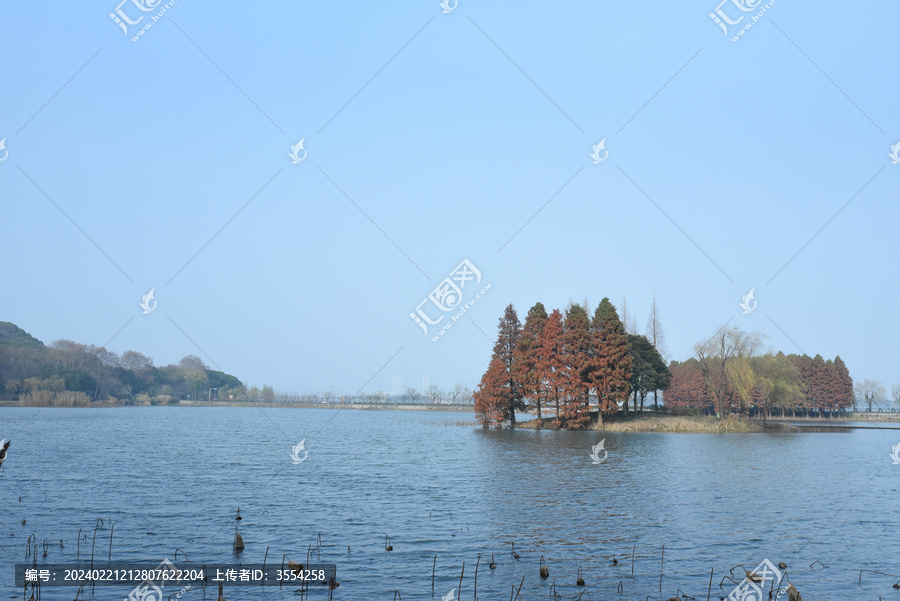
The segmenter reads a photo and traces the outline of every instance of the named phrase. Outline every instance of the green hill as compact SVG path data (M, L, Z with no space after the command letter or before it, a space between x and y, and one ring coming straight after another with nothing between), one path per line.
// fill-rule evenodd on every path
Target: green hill
M14 324L9 322L0 322L0 346L42 349L46 348L44 344Z

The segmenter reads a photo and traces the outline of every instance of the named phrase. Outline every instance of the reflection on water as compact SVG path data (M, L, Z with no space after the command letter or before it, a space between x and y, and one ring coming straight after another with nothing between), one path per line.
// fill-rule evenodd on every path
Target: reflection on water
M718 582L737 563L752 569L764 559L788 563L792 580L807 598L875 598L895 592L885 577L868 576L857 586L860 568L897 574L896 507L900 470L888 457L900 431L879 429L753 434L613 433L518 430L491 431L447 425L472 416L456 413L385 411L151 407L104 410L0 409L0 436L13 439L9 459L0 470L0 544L12 559L0 549L0 598L21 597L12 586L11 560L22 561L27 537L58 542L41 561L58 563L88 558L97 518L113 519L112 560L158 562L180 548L191 563L231 562L235 509L241 507L240 529L246 546L240 561L279 563L283 554L299 562L322 535L315 560L336 564L341 587L334 591L334 600L389 599L398 590L404 599L440 599L458 584L465 563L460 599L474 598L475 566L479 599L505 599L525 576L520 599L548 598L552 586L566 600L583 590L575 584L579 567L593 599L671 597L679 590L704 599L713 568L713 596L727 596L734 584ZM228 600L297 598L293 590L236 588L225 592ZM75 590L45 587L42 599L72 601ZM110 528L97 529L96 555L106 558ZM122 599L129 590L97 587L95 599ZM603 438L608 460L594 466L589 451ZM289 453L304 438L308 459L296 466ZM546 581L538 576L542 554L551 574ZM202 591L189 591L182 599L203 599ZM384 551L384 535L390 535L394 551ZM89 538L76 545L78 528ZM326 598L326 591L314 591L312 598ZM487 569L493 552L496 570Z

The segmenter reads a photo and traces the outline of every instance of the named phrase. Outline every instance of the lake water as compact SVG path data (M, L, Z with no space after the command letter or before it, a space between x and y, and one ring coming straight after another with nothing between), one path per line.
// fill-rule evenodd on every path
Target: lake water
M479 552L477 597L504 600L525 576L519 600L549 599L552 584L563 600L578 595L577 570L581 567L591 599L667 599L680 591L704 600L713 568L712 600L727 596L735 584L719 582L736 563L752 569L765 559L787 562L790 579L807 599L892 599L900 594L890 586L900 578L866 573L857 585L860 568L900 575L899 465L893 465L888 453L900 440L900 430L853 430L842 432L761 434L696 434L494 431L456 425L473 417L463 413L297 409L149 407L112 409L0 408L0 437L13 440L0 476L0 599L22 598L22 590L13 586L12 563L23 563L27 538L34 532L38 545L38 564L75 562L77 532L81 528L80 560L88 560L98 517L107 525L97 530L95 558L106 561L110 539L109 517L113 521L112 560L156 564L179 551L178 564L262 563L268 545L268 564L280 564L283 553L303 563L309 545L322 541L314 560L336 564L340 587L332 593L335 600L372 601L393 599L397 590L404 600L438 600L458 586L463 561L465 573L457 599L474 599L473 577ZM294 587L226 587L227 601L301 598ZM235 508L241 508L240 530L247 547L236 561L232 549ZM93 599L122 600L131 592L128 587L96 587ZM75 588L42 588L44 601L75 599ZM588 451L604 438L607 460L594 466ZM303 438L308 458L296 466L288 455ZM217 598L215 589L188 591L181 599ZM547 581L538 576L542 554L551 572ZM327 599L325 588L314 589L309 599ZM384 535L390 535L394 551L384 551ZM431 590L432 562L436 554L435 590ZM51 541L44 560L40 543ZM512 541L521 560L510 557ZM659 576L665 544L661 594ZM498 567L488 570L492 552Z

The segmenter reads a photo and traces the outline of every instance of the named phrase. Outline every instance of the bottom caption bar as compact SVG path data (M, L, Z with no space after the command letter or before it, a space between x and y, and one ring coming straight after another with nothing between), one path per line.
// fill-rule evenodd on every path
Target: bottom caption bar
M283 566L255 564L184 564L177 566L168 560L158 564L109 563L101 564L55 564L43 565L15 564L15 586L22 587L27 585L48 586L80 586L85 583L91 586L142 586L149 588L196 586L215 586L220 583L232 586L275 585L336 586L336 564L315 564L303 565L292 562Z

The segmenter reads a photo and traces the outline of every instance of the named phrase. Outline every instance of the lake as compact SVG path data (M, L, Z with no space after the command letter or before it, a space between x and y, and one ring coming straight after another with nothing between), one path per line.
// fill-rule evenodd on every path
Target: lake
M807 599L876 599L900 594L890 586L900 578L866 573L857 585L860 569L900 575L898 496L900 469L888 455L900 439L900 430L863 429L838 432L742 434L616 433L520 430L488 431L458 423L474 417L465 413L313 409L142 407L110 409L0 408L0 437L13 440L0 476L0 599L22 598L22 589L13 586L13 563L24 563L26 540L34 532L38 547L38 564L88 562L96 526L95 562L107 560L112 518L112 560L158 564L166 557L182 566L222 563L259 563L280 564L283 554L303 564L310 544L315 562L336 564L340 586L332 593L335 600L372 601L393 599L396 590L404 600L439 600L463 581L455 599L471 599L478 556L477 594L480 599L509 599L511 588L523 581L519 600L550 598L552 586L563 600L578 596L577 572L580 567L591 599L666 599L680 592L705 600L713 569L712 600L727 596L736 584L720 580L738 563L751 570L765 559L788 564L789 578ZM296 587L225 587L227 601L301 598ZM81 599L126 599L130 587L99 587L82 592ZM43 587L42 600L73 600L76 589ZM232 543L238 506L245 549L236 560ZM608 456L596 466L588 455L592 446L604 438ZM304 438L307 460L295 465L289 453ZM187 591L181 599L217 598L215 589ZM549 579L538 577L541 555L549 568ZM307 598L327 599L327 588L318 588ZM174 599L180 588L168 585L163 591ZM42 558L42 541L48 540L48 558ZM385 552L385 536L389 534L393 551ZM435 583L432 591L432 566L436 554ZM496 570L487 569L493 552ZM521 559L511 557L512 542Z

